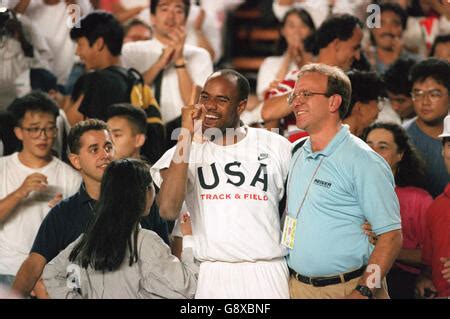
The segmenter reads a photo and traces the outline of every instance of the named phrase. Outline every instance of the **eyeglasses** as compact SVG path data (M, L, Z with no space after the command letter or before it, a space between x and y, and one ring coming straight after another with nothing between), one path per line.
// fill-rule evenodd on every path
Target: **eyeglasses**
M434 102L438 100L444 95L441 91L437 89L433 89L428 91L418 90L412 92L411 95L413 101L418 101L423 100L427 95L431 101Z
M322 95L328 97L332 96L327 93L313 92L305 90L305 91L291 92L293 93L289 94L288 100L288 104L291 105L296 99L300 97L306 101L307 100L308 100L315 95Z
M52 127L41 128L37 127L26 128L22 127L23 130L27 131L31 138L38 138L41 134L43 131L47 137L55 137L57 132L57 128L56 126L52 126Z

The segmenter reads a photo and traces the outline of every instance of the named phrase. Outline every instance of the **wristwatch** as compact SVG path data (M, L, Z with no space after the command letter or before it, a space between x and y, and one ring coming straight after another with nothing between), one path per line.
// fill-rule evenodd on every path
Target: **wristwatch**
M374 297L372 291L366 286L361 285L357 285L355 289L357 291L363 296L368 297L368 299L374 299Z

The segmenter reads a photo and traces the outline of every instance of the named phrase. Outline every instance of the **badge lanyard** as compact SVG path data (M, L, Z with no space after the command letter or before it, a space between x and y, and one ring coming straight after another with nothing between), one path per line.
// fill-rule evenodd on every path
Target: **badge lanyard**
M283 229L282 238L282 245L290 249L294 249L294 244L296 228L298 217L305 201L311 185L325 157L322 157L309 183L295 218L290 217L287 213ZM297 161L299 157L298 156L294 163L293 168L294 168ZM287 212L289 212L288 203L287 205Z

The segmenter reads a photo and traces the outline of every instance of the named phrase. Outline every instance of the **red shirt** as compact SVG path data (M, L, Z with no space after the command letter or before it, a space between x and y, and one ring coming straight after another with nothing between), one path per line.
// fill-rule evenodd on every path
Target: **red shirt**
M99 8L108 12L112 12L113 10L113 6L114 4L119 2L119 0L100 0L99 3Z
M433 203L429 208L427 212L426 219L427 224L424 247L422 253L423 262L427 265L431 266L432 272L432 281L438 292L438 297L446 297L450 296L450 283L445 280L442 273L443 268L443 264L440 260L441 257L450 258L450 182L446 187L444 193L437 197Z
M423 248L426 225L426 213L429 206L433 203L433 199L431 195L423 189L415 187L397 187L395 189L397 196L399 200L403 239L403 249L419 249ZM396 265L404 270L415 274L419 274L421 270L397 262Z

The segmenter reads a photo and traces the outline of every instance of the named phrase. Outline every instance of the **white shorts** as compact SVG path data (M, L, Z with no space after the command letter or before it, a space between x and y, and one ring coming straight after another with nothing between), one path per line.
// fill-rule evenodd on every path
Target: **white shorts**
M288 287L289 273L285 258L281 258L270 261L247 262L237 263L215 262L201 262L196 294L195 299L289 299L289 285Z

